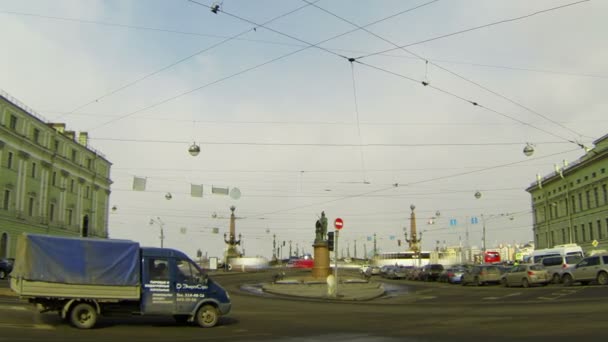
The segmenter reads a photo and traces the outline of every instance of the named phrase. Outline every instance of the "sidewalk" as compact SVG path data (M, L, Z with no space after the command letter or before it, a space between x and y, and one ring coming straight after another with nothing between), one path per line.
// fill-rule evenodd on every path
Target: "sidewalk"
M338 285L338 293L337 297L329 296L326 282L299 280L291 280L287 279L271 283L263 284L262 289L266 292L273 294L293 297L349 301L364 301L374 299L383 295L385 291L381 284L377 283L358 280L346 280Z

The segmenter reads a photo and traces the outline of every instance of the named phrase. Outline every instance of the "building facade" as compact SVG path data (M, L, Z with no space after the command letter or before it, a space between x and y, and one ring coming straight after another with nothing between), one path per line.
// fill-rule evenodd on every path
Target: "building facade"
M107 222L111 181L109 177L111 164L102 154L88 147L87 133L81 132L77 137L75 132L66 130L64 124L46 123L34 112L6 93L0 92L0 257L14 257L17 236L23 232L73 236L108 237Z
M536 248L548 248L561 244L575 243L583 247L585 252L604 249L608 251L608 134L594 141L594 147L578 160L570 165L555 166L555 171L543 177L538 177L537 181L525 190L531 194L534 226L534 236Z

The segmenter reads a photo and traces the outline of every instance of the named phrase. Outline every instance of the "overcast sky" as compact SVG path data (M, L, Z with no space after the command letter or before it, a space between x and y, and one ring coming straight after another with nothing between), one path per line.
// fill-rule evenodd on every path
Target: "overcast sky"
M323 0L311 4L295 0L224 0L217 15L209 11L210 1L162 0L0 0L0 88L36 110L47 122L65 122L69 130L90 132L90 146L102 152L113 165L110 224L110 237L134 239L148 246L159 246L159 225L148 223L158 216L165 224L165 246L180 249L193 256L199 248L210 256L221 256L231 205L236 206L237 226L247 255L272 256L272 236L312 253L315 222L324 209L331 224L337 216L345 221L340 244L359 256L373 248L368 237L375 233L381 251L396 251L409 221L411 203L416 206L418 229L424 231L422 248L465 243L466 220L477 216L480 223L469 225L470 245L481 245L482 213L487 219L488 247L532 241L531 198L524 188L565 160L573 162L585 153L576 143L587 146L607 132L607 1L595 0L558 8L576 1L538 0L349 1ZM241 199L211 194L211 186L239 188ZM147 178L146 192L132 191L133 176ZM203 198L190 197L190 184L203 184ZM535 152L530 158L521 153L526 143L534 144ZM195 158L187 150L194 141L202 147ZM440 215L431 226L427 221L438 211Z

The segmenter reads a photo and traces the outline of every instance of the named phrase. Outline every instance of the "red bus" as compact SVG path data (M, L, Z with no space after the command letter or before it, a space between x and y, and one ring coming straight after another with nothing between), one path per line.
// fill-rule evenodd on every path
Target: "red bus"
M485 251L483 256L484 258L484 263L490 263L488 264L496 263L500 263L501 261L501 257L499 252L495 251Z

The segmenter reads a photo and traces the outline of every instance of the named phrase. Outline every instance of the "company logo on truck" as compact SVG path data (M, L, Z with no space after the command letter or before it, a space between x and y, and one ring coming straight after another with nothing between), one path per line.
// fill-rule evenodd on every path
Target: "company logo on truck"
M176 284L176 289L179 290L204 290L208 288L207 286L200 284L195 285L183 284L180 283Z

